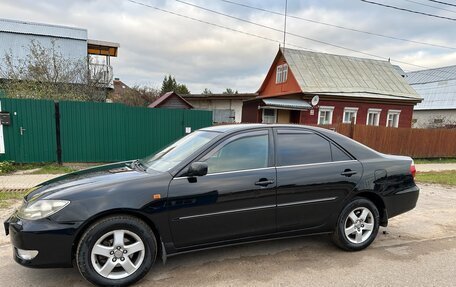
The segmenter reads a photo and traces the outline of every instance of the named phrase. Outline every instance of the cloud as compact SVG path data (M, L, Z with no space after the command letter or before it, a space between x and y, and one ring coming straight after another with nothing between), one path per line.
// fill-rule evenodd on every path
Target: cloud
M0 17L14 19L80 27L88 29L90 38L120 43L119 57L111 60L116 75L129 84L146 84L159 87L165 74L173 74L179 82L186 83L192 92L199 93L206 87L219 93L228 87L244 92L253 92L258 89L278 49L278 43L284 38L281 33L204 11L170 0L137 0L148 4L220 25L269 38L274 41L264 40L179 17L134 4L125 0L44 1L19 0L15 1L1 0ZM456 47L456 32L452 22L373 6L357 1L345 1L341 0L325 1L312 0L308 1L289 1L289 14L324 22L404 38ZM456 64L456 51L371 36L289 18L287 27L289 32L326 42L423 66L432 67ZM283 17L218 1L185 0L189 2L278 29L283 28ZM287 36L288 43L319 51L362 57L367 56L292 36ZM245 4L279 12L283 12L283 2L274 0L256 0L244 1L236 0ZM412 9L431 9L404 2L400 5ZM417 70L417 66L401 65L406 70ZM433 10L427 12L436 14L444 11Z

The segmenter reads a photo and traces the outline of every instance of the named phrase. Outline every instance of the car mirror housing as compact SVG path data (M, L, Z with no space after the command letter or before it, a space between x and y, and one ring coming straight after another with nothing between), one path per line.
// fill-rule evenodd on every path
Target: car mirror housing
M202 176L206 175L208 171L208 167L207 163L203 162L192 162L188 169L187 175L190 176Z

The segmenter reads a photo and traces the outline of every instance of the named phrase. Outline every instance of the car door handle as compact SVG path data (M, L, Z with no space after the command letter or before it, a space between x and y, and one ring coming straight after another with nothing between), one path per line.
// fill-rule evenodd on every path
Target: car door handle
M345 169L341 174L341 175L349 177L357 173L357 171L354 171L350 169Z
M260 181L255 182L255 185L266 187L267 186L274 183L274 180L262 179L258 180Z

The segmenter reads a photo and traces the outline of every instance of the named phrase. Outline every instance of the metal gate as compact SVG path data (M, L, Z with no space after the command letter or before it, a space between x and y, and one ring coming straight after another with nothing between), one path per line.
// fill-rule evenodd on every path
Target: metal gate
M54 102L46 100L16 99L0 98L0 107L2 112L9 114L10 121L9 125L2 124L3 133L4 153L0 155L0 160L9 160L17 162L52 162L57 160L56 147L56 132Z

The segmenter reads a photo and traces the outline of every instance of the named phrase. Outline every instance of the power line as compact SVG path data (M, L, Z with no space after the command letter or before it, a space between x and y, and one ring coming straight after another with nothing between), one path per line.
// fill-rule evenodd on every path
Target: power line
M272 41L277 43L280 44L280 41L276 40L266 37L251 33L231 28L217 24L199 19L195 18L185 15L171 11L167 10L157 7L140 2L133 0L126 0L129 2L139 5L154 9L163 12L171 14L177 16L185 18L202 23L228 30L259 38L266 40Z
M456 11L451 10L439 7L432 5L430 5L419 2L411 0L402 0L404 1L412 3L423 6L432 8L444 11L450 12L452 13L456 13Z
M456 7L456 5L454 4L449 3L441 1L432 0L428 0L428 1L437 3L449 6L453 6Z
M456 21L456 19L454 18L447 17L433 14L426 13L408 9L390 5L388 5L372 1L364 0L359 0L366 3L367 3L384 7L390 8L407 12L411 13L418 14L431 17L449 20L454 21Z
M286 32L286 34L292 36L300 38L321 44L327 45L333 47L361 54L385 60L391 60L403 64L427 69L427 67L392 59L386 57L373 54L346 47L315 39L307 37L294 33ZM279 29L262 24L257 23L252 21L230 15L197 5L195 4L180 0L174 0L177 2L190 6L209 12L226 17L247 23L260 27L274 31L278 32L283 33L283 31Z
M221 25L210 22L185 15L147 4L138 1L132 0L126 0L129 2L146 7L177 16L209 25L227 30L234 32L241 33L250 36L270 41L280 44L280 41L276 40L256 34L242 31ZM391 59L393 61L404 64L408 65L422 68L427 69L432 69L427 67L405 62ZM385 59L387 58L380 56L366 53L352 49L343 47L339 47L342 49L345 49L369 55L375 57ZM314 50L297 45L288 43L289 47L290 46L296 47L301 49L314 51ZM455 75L454 73L448 72L450 74ZM340 46L335 45L336 48ZM234 16L226 15L232 17ZM278 31L282 32L281 30ZM178 1L180 0L175 0ZM257 24L260 25L262 24ZM331 45L333 44L328 44Z
M220 28L234 32L240 33L245 35L254 37L273 42L274 42L278 44L282 43L278 40L277 40L256 34L239 30L221 25L196 18L171 11L157 7L148 4L133 0L126 0L129 2L146 7L160 11L166 13L181 17L191 20L199 22L205 24ZM287 45L291 46L305 50L314 51L313 49L303 47L298 45L288 43L290 44Z
M413 40L392 36L380 34L378 33L367 31L346 27L325 22L315 21L317 20L308 19L293 15L287 14L287 17L312 23L331 27L350 31L354 32L363 33L368 35L386 38L400 41L409 42L422 45L453 50L456 50L456 47L453 47L442 45L430 43ZM284 16L284 14L280 12L275 11L261 8L252 6L249 5L228 0L218 0L226 3L243 7L273 14L281 16Z

